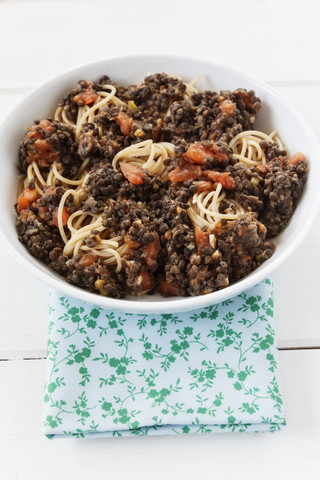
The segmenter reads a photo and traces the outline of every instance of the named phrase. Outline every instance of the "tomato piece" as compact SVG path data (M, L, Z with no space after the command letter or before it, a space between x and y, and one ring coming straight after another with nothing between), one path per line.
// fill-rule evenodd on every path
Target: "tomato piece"
M96 101L98 97L97 93L93 90L92 83L89 83L85 90L82 92L78 94L73 97L73 101L78 104L78 102L83 102L84 105L87 105Z
M130 249L134 250L139 249L141 245L140 242L131 240L130 236L131 235L127 233L124 238L125 243L127 244Z
M48 127L52 124L51 123L48 119L44 119L39 122L39 126L45 130L49 128Z
M49 139L37 139L34 144L34 147L39 153L44 154L50 154L51 152L51 146L48 140Z
M210 147L213 153L213 158L217 160L220 164L221 163L229 158L228 157L226 153L222 153L219 147L219 146L214 143Z
M230 116L234 113L236 106L231 100L227 100L222 101L219 106L222 113L227 115Z
M195 227L195 241L197 245L200 245L204 243L209 243L209 235L208 233L203 231L200 227Z
M18 212L19 214L24 210L30 206L30 204L27 198L23 196L18 196Z
M29 157L28 161L30 162L34 161L41 167L48 167L52 163L59 160L60 156L60 152L53 151L48 139L37 139L32 146L31 151L29 151Z
M23 195L29 202L31 204L35 201L36 201L39 196L38 192L37 192L36 188L33 189L25 188L23 194Z
M54 129L51 124L50 120L44 119L39 122L39 127L40 127L44 130L49 132L52 133L54 132Z
M123 135L128 136L130 135L132 123L133 123L133 119L127 115L127 114L122 111L120 111L118 115L115 119L119 124L121 132Z
M30 139L43 139L43 135L39 132L39 130L32 129L27 133L27 137Z
M172 182L181 182L189 180L194 180L198 178L201 174L201 167L197 165L190 163L181 163L178 167L171 171L168 175L168 179Z
M238 90L234 92L235 96L240 98L245 104L248 110L252 112L255 112L254 105L252 101L252 99L248 92L244 91L246 90L239 89Z
M218 172L210 170L207 170L202 173L205 175L215 182L221 183L224 188L231 190L236 188L236 183L234 179L229 177L230 176L230 172Z
M199 227L195 227L195 241L198 246L198 252L201 253L204 247L209 245L209 233L205 232Z
M267 173L269 169L267 165L265 164L258 164L256 167L257 171L262 174L266 174Z
M206 191L212 191L213 189L214 184L212 182L208 181L194 181L194 183L197 187L198 188L197 193L200 193Z
M37 205L38 211L40 215L43 215L49 211L47 206L45 205L41 206Z
M55 190L55 187L51 186L48 186L47 188L46 186L43 194L42 197L45 197L49 195L54 194Z
M165 280L161 280L163 281L160 281L158 286L158 290L162 295L167 296L178 296L182 295L183 291L180 285L176 282L172 282L172 283Z
M161 248L159 237L157 233L153 232L154 237L155 237L154 241L150 242L142 248L142 260L145 266L150 269L151 268L157 263L158 254Z
M267 231L267 229L265 225L258 221L257 222L257 223L260 233L263 237L264 238L265 238Z
M213 153L210 149L199 142L194 142L196 143L191 144L188 149L184 155L184 158L192 162L190 163L195 163L203 165L206 163L205 161L207 157L213 158L214 154Z
M144 171L141 167L135 166L129 163L122 162L120 165L120 168L123 174L127 180L131 183L135 185L139 185L144 183L143 179L144 175Z
M195 142L189 146L187 152L183 156L184 159L192 163L203 165L206 163L206 158L214 158L220 163L228 159L227 155L220 150L219 146L214 143L213 142L210 146L206 146L199 142Z
M66 208L67 207L63 207L62 212L62 222L63 226L67 225L68 220L70 215L69 214ZM52 218L51 225L53 225L59 228L58 218L58 214L59 208L56 208L53 213Z
M29 207L32 203L36 201L39 196L38 192L35 188L33 189L25 188L23 194L24 195L19 196L18 199L18 213L21 213L22 210L24 210Z
M96 262L98 258L97 255L91 254L86 254L82 255L79 261L79 264L82 266L89 266Z
M44 138L43 134L39 131L39 127L44 130L49 132L52 133L54 132L54 128L51 126L51 122L46 119L44 119L40 121L38 125L34 125L31 129L27 134L28 139L43 140Z
M301 162L304 162L305 160L305 156L300 152L299 152L294 155L288 160L288 165L291 166L296 165Z
M151 276L148 272L140 272L136 277L143 290L149 290L154 287L154 282Z

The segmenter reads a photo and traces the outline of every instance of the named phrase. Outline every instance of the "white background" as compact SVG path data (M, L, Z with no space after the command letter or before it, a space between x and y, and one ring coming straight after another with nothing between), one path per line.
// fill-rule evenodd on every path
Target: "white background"
M231 479L307 478L320 479L320 337L319 292L320 278L320 220L318 220L301 248L274 274L278 339L283 387L288 425L284 431L273 435L230 434L142 438L81 440L71 439L49 441L41 434L41 415L45 361L47 318L47 287L22 269L0 243L0 480L68 479L118 478L207 480L213 477ZM181 54L209 59L235 67L266 81L292 101L306 117L320 138L319 100L320 96L320 3L310 0L232 0L228 1L120 0L77 2L54 2L0 1L0 119L33 87L73 66L93 60L120 55L143 53L164 53Z

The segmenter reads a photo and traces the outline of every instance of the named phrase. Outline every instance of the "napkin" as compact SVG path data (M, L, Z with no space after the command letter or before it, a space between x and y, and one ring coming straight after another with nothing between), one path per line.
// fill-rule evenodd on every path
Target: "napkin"
M282 395L280 385L273 309L274 305L272 280L266 280L233 298L217 304L186 312L163 314L133 314L109 310L85 303L54 291L50 291L49 312L49 332L44 403L43 432L49 437L62 436L90 437L202 433L215 432L273 432L282 428L285 424Z

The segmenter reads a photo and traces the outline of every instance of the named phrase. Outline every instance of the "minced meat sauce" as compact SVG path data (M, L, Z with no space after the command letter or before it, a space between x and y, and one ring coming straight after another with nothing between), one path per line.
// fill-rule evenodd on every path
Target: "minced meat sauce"
M121 235L129 248L122 258L122 268L117 274L114 267L106 265L101 257L83 260L81 253L70 257L63 254L64 244L58 229L57 211L60 200L66 189L62 186L46 187L41 195L36 194L34 180L30 180L16 206L18 237L33 256L44 262L72 284L98 294L118 298L133 294L160 292L164 296L182 296L207 294L223 288L247 275L273 254L275 247L270 239L280 233L288 223L301 196L309 165L301 153L291 158L273 142L262 141L260 145L268 159L266 164L249 167L234 158L228 144L239 132L252 129L261 104L254 92L241 89L216 93L211 91L186 94L186 86L182 80L165 74L149 75L140 85L125 87L117 86L106 76L96 83L81 80L59 105L64 107L68 121L76 122L79 108L84 105L92 105L105 82L116 87L118 98L128 106L107 105L100 110L91 123L85 123L77 141L72 126L50 118L36 122L27 132L20 145L19 168L21 174L25 174L30 163L35 161L44 179L48 176L51 165L58 160L62 164L64 177L73 178L84 160L89 158L85 197L80 206L83 211L101 215L110 238ZM168 180L144 171L138 182L111 167L113 158L122 149L150 138L155 142L169 142L175 145L174 157L164 161L168 168ZM221 213L228 212L231 198L242 205L244 212L236 221L221 220L214 230L215 243L205 228L194 227L188 214L188 201L195 193L209 186L213 190L220 181L227 194L219 207ZM83 241L91 249L100 242L99 232L92 229ZM68 216L78 209L70 195L64 207ZM194 145L200 146L201 153L211 151L209 156L186 155ZM98 126L103 124L105 132L102 136Z

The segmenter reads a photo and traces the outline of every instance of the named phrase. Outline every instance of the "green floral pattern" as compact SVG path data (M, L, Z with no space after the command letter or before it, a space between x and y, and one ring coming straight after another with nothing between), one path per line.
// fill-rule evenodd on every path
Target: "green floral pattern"
M49 436L61 435L84 436L110 436L229 431L273 431L281 429L285 424L282 396L280 388L273 313L273 290L271 281L267 278L264 282L232 299L198 310L172 314L133 314L104 310L54 292L50 292L48 355L44 402L44 433Z

